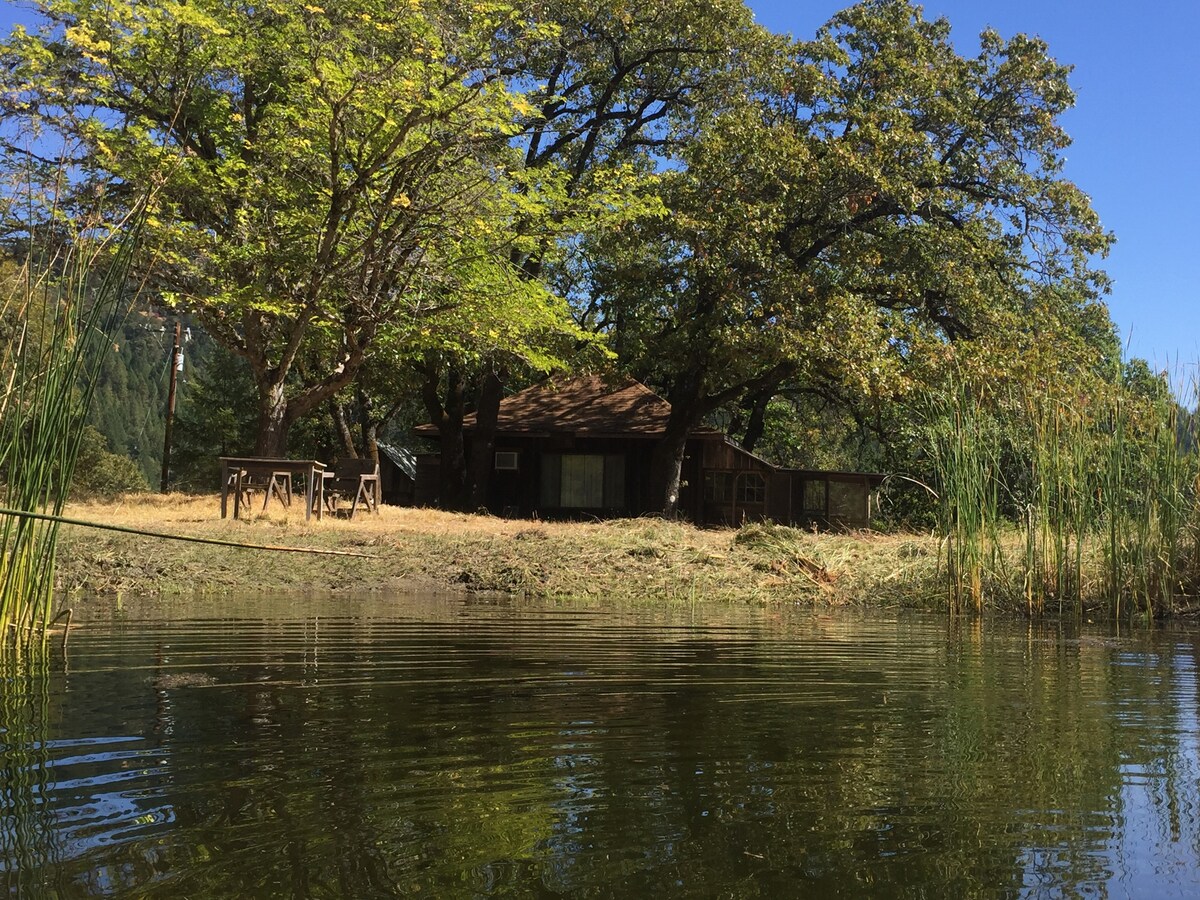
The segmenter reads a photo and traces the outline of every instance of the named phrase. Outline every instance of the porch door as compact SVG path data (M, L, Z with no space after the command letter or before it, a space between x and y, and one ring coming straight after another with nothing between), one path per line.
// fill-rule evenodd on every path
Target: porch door
M571 508L600 508L604 506L604 456L587 454L571 454L562 456L561 481L561 506Z
M626 509L625 484L625 456L620 454L546 454L542 456L540 494L541 506L545 509Z

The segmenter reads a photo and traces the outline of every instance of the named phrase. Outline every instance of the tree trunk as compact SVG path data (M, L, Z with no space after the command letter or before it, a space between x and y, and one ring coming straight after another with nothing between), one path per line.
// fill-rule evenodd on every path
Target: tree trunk
M679 514L679 503L682 485L681 472L688 436L701 417L693 398L685 398L673 405L663 436L655 446L651 459L651 489L661 504L661 512L665 518L676 518Z
M356 335L356 340L344 349L337 360L330 360L327 374L315 380L304 379L297 386L294 378L290 397L285 389L307 331L308 317L303 317L281 327L280 336L286 338L286 348L276 357L270 352L271 342L265 316L248 311L241 319L242 334L239 338L226 328L218 329L217 338L249 362L258 392L259 411L255 453L266 456L286 456L290 427L297 421L314 413L352 383L363 363L365 354L373 336L373 328L365 327Z
M352 434L346 417L344 405L336 401L331 401L331 414L344 452L347 457L352 458L357 456Z
M291 425L287 400L282 383L259 385L259 410L257 434L254 452L257 457L286 457L288 434Z
M503 372L488 372L482 376L476 408L476 427L471 441L470 466L470 507L474 510L479 510L487 507L491 475L492 475L498 410L503 394Z
M376 422L372 422L367 424L364 430L364 444L362 457L379 463L378 432L378 426Z
M372 458L371 446L375 440L375 425L372 418L372 411L373 403L359 382L356 386L356 397L360 427L362 452L364 458ZM377 459L377 451L375 457Z
M441 393L441 372L435 360L430 359L422 368L422 397L431 421L439 430L439 478L438 505L444 509L460 510L465 508L466 466L463 431L464 391L461 370L452 365L446 375L446 388L444 398Z
M654 448L651 459L651 480L653 495L660 499L662 515L666 518L676 518L679 514L679 502L682 484L681 479L681 472L689 429L685 427L681 432L673 432L670 427Z
M466 463L461 414L457 416L450 415L443 421L440 433L439 505L446 509L463 511L467 509L466 496Z
M748 423L743 438L742 445L747 451L752 452L762 437L765 426L765 413L770 401L774 395L774 388L758 393L754 398Z
M689 434L705 413L701 401L703 372L692 371L680 376L670 392L671 411L663 436L655 446L651 459L651 491L661 504L661 513L666 518L676 518L679 513L679 504L681 489L681 470Z

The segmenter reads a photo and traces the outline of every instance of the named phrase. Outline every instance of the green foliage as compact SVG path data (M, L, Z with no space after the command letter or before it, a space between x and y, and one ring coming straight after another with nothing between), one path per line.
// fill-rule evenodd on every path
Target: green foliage
M637 375L653 382L692 423L726 404L789 388L817 390L874 406L920 395L954 344L1038 327L1038 316L1097 320L1100 338L1108 338L1107 315L1093 300L1106 281L1090 264L1110 243L1085 195L1062 177L1062 152L1068 141L1057 120L1073 103L1065 68L1052 60L1041 42L1020 35L1006 42L987 32L975 56L958 55L944 20L925 21L919 8L898 0L861 3L835 17L813 41L788 44L765 38L739 57L740 88L690 111L675 126L689 135L678 165L663 172L658 190L670 214L647 218L593 240L588 276L597 326L612 329L614 348Z
M199 340L194 354L191 378L179 390L176 422L173 431L175 443L172 455L172 487L185 490L212 490L219 486L219 456L247 456L252 454L255 437L255 390L252 374L245 360L206 340Z
M537 221L558 189L552 170L535 182L516 173L519 153L508 141L534 109L500 77L529 41L552 39L555 28L527 18L521 8L489 0L440 4L403 4L358 0L324 7L283 3L237 7L212 0L189 4L124 2L100 8L82 0L45 0L37 5L47 24L34 33L18 28L3 47L8 114L31 125L68 135L90 184L120 198L131 182L155 185L146 225L146 261L166 299L201 316L211 334L250 363L259 397L258 450L280 452L291 425L345 388L394 322L402 334L420 333L419 322L455 299L451 282L487 280L487 293L529 302L539 332L553 298L527 290L513 292L503 269L522 241L541 239ZM522 351L536 360L541 351L523 343ZM556 317L569 327L564 304Z
M257 425L254 379L246 361L215 342L199 329L193 329L193 341L187 345L187 378L179 383L170 484L173 490L210 491L219 488L219 456L253 456ZM312 415L297 422L292 435L291 453L298 458L331 459L338 454L337 444L325 416Z
M157 484L160 478L172 342L172 333L166 319L146 309L138 309L114 337L109 353L104 353L88 421L104 436L111 451L136 461L146 482Z
M93 426L89 425L84 427L80 442L76 467L71 483L73 495L105 497L126 493L146 491L150 489L146 476L138 463L126 456L110 452L105 437Z
M538 280L527 278L510 262L466 253L460 264L446 268L439 283L412 293L410 314L384 325L381 334L382 342L396 349L395 362L417 362L433 354L451 358L468 370L486 361L500 358L542 374L564 367L572 355L584 356L586 347L602 357L605 353L600 339L577 326L565 312L564 303Z

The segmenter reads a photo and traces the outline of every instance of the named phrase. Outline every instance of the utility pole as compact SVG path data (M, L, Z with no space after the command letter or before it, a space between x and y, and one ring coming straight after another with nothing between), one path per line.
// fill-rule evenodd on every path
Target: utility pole
M177 319L174 331L174 341L171 361L164 438L164 447L162 463L160 489L162 493L167 493L172 439L172 431L176 400L177 373L183 369L183 356L181 344L181 324Z

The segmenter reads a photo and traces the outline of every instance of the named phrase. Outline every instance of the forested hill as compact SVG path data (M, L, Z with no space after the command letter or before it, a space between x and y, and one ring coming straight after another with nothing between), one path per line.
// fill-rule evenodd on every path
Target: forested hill
M143 303L132 311L114 339L111 351L102 364L88 421L103 437L110 452L135 460L149 487L156 488L160 485L175 318ZM243 361L218 347L203 330L186 318L181 321L183 366L177 374L176 416L171 461L171 486L180 489L214 489L216 459L221 453L247 452L253 441L254 406L251 383Z
M136 460L150 485L158 485L162 459L167 395L174 322L149 310L142 309L132 314L113 343L112 352L105 358L88 421L105 436L110 451Z

